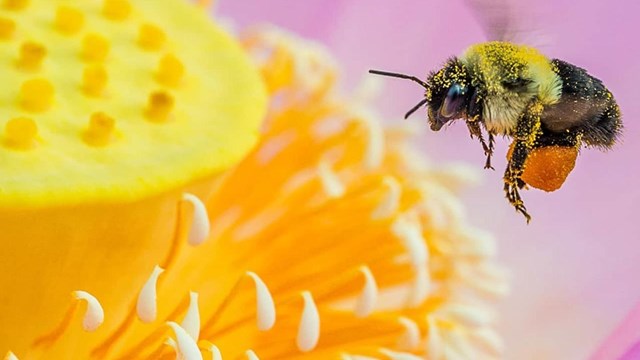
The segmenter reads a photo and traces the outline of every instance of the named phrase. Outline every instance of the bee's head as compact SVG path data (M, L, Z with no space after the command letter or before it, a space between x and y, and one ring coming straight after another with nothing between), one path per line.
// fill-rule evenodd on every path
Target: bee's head
M411 80L421 85L426 90L424 99L406 113L405 119L421 107L426 104L428 108L428 118L431 129L438 132L448 121L464 117L473 118L480 113L480 104L476 88L471 85L471 77L467 69L456 57L449 59L439 71L430 73L426 83L414 76L377 70L368 70L374 74Z
M440 70L431 73L428 78L425 96L428 109L428 118L430 126L433 131L438 131L449 121L456 119L469 117L470 113L477 113L477 94L475 89L471 84L471 77L466 68L458 59L454 57L448 60Z

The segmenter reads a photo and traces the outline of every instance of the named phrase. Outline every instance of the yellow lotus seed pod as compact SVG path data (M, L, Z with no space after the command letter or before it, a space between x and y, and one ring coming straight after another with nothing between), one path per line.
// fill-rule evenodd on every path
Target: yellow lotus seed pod
M187 191L203 199L213 191L218 175L241 160L257 142L267 99L261 76L238 42L228 35L206 13L187 0L108 0L86 1L52 0L0 0L0 39L9 60L1 63L0 107L6 120L0 120L0 230L0 290L3 313L0 328L0 349L10 349L20 358L77 359L102 358L90 354L127 318L131 304L126 294L136 294L150 269L169 254L175 237L182 194ZM94 338L80 338L68 346L50 346L56 341L60 322L66 313L70 293L84 287L97 296L109 317ZM146 29L141 46L140 31L143 24L156 24ZM176 59L162 61L167 49ZM97 276L118 281L94 282ZM188 64L188 72L180 64Z

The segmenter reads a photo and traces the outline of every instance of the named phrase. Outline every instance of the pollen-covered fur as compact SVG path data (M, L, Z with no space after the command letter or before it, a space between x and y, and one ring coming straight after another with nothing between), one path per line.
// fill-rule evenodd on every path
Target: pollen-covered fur
M472 78L471 83L484 91L481 97L483 104L483 120L488 131L498 134L512 135L519 118L533 98L537 97L543 105L550 105L558 102L560 98L562 89L562 81L554 71L549 60L540 53L536 49L505 42L489 42L472 46L461 56L461 61L468 70Z

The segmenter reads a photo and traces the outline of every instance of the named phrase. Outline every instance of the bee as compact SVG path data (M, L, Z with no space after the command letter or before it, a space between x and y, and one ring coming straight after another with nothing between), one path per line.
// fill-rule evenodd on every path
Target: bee
M485 168L492 168L491 161L494 150L494 137L499 134L513 139L507 158L508 162L503 177L505 195L510 204L525 217L528 223L531 219L519 192L528 185L546 191L556 191L574 167L579 148L584 145L605 150L611 148L620 137L622 129L621 111L612 94L599 79L591 75L584 69L559 59L549 59L535 48L506 41L490 41L471 46L459 56L449 58L440 69L430 73L425 81L411 75L375 70L368 71L373 74L411 80L425 89L424 98L405 115L405 119L425 105L430 129L437 132L445 125L456 119L464 120L471 136L478 138L486 157ZM486 141L483 129L488 135Z

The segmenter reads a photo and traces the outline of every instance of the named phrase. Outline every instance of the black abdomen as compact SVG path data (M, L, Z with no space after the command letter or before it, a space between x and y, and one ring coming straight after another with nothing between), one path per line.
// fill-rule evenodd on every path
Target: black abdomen
M600 80L590 75L583 69L558 59L552 59L553 70L559 75L563 82L561 98L559 102L546 108L542 115L543 131L554 133L577 133L582 135L582 139L587 145L608 148L612 146L621 133L622 127L620 110L613 96Z

